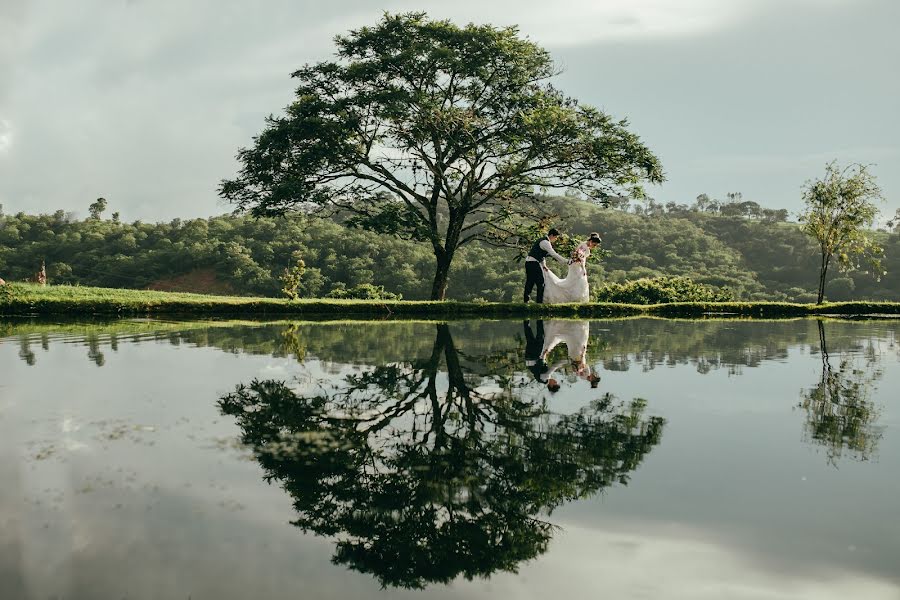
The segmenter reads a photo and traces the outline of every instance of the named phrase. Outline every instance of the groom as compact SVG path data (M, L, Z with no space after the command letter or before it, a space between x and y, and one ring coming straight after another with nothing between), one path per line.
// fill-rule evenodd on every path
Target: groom
M537 287L537 302L542 304L544 292L544 273L547 269L545 262L545 258L550 255L563 264L567 264L567 260L554 251L552 245L558 238L560 233L556 228L551 228L546 235L534 243L525 260L526 280L524 292L524 303L528 303L533 288Z
M525 340L526 342L524 355L526 368L533 374L536 380L546 384L545 375L549 370L542 354L543 348L545 342L544 325L542 320L537 320L537 335L533 332L530 325L530 321L527 319L523 321Z

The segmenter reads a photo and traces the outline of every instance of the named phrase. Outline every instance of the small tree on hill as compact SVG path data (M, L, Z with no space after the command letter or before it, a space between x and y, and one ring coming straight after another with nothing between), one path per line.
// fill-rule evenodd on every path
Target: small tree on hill
M834 161L826 165L826 173L824 178L807 182L803 194L806 209L800 216L803 231L818 242L821 257L819 272L817 304L823 302L827 273L832 261L836 260L841 271L849 271L867 264L879 278L883 274L880 259L883 254L882 248L875 242L871 228L878 213L874 201L882 199L881 191L873 176L864 165L854 164L842 169Z
M436 260L431 299L444 299L452 261L461 246L478 239L502 237L518 219L534 220L539 214L534 193L538 188L564 190L601 202L612 195L642 196L641 182L661 182L664 176L658 160L622 122L564 95L548 82L557 72L546 50L519 35L517 29L429 20L424 13L386 15L375 27L364 27L337 38L337 60L305 66L292 75L298 82L296 98L283 116L269 117L266 129L238 154L242 167L237 178L221 183L220 195L255 215L277 215L301 207L344 213L348 225L430 244Z
M900 234L900 208L895 210L895 214L893 218L887 222L887 226L889 231Z
M102 213L106 210L107 206L107 199L100 197L94 202L90 204L89 209L90 218L97 220L101 219Z

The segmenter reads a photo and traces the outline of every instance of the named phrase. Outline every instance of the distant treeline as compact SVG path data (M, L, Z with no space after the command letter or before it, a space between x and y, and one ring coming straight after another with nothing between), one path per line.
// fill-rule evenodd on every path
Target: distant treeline
M98 214L81 221L61 211L47 215L0 215L0 277L9 280L31 279L45 261L49 283L275 296L280 295L282 273L301 257L306 266L299 291L302 297L324 296L336 289L370 283L410 299L426 299L430 291L434 258L430 246L347 228L339 223L295 215L273 219L227 216L160 223L121 222L116 214L109 220ZM668 203L619 204L606 209L570 198L547 198L547 204L559 217L556 226L577 237L598 230L609 254L600 264L590 266L591 285L666 275L685 275L701 283L729 287L739 299L814 301L818 263L817 248L788 218L787 210L766 209L732 194L725 202L701 196L691 205ZM453 299L503 301L519 298L523 276L513 250L475 245L463 248L453 263L448 296ZM880 281L862 272L832 274L827 289L829 300L867 299L900 301L900 235L897 230L878 233L885 252L886 276Z

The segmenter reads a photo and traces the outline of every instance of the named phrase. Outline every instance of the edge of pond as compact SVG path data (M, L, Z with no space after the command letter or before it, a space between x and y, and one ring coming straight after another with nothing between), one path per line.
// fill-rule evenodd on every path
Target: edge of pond
M681 303L642 305L597 303L548 305L508 303L406 302L347 301L339 302L318 301L288 302L250 299L245 302L213 302L195 303L179 301L160 303L123 303L115 301L75 302L48 300L10 302L0 305L0 317L121 317L229 318L242 317L254 320L268 320L280 318L324 320L430 320L545 318L563 318L582 319L644 317L684 319L777 319L809 317L900 319L900 303L847 302L818 305L759 302L737 303Z
M900 319L900 303L859 301L826 303L818 305L781 302L689 302L641 305L605 303L561 304L555 305L496 302L340 300L319 299L293 300L270 298L237 297L69 286L40 286L24 284L0 285L0 317L27 317L61 316L78 318L111 317L237 318L267 319L282 318L320 320L422 320L554 318L598 319L644 316L685 319L725 318L730 319L762 319L820 316L851 318Z

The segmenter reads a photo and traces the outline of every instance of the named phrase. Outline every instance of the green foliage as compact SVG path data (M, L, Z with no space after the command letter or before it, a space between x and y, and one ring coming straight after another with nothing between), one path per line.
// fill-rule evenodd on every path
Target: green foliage
M900 208L897 208L894 215L887 223L887 227L889 231L900 234Z
M619 284L614 283L601 286L595 293L595 299L599 302L610 302L636 304L653 304L677 302L728 302L734 300L734 294L726 288L716 288L709 285L699 284L687 277L661 277L657 278L644 278Z
M14 304L18 300L19 296L18 292L21 286L14 284L4 283L0 285L0 307Z
M385 291L384 286L376 286L368 283L364 283L348 289L343 286L337 286L328 294L327 298L342 299L371 300L401 300L403 296Z
M89 206L89 210L90 218L97 220L101 219L102 213L106 210L107 206L107 200L103 197L99 198Z
M585 239L578 236L562 233L554 245L555 250L562 256L571 258L577 248ZM592 250L586 261L587 264L599 265L604 258L610 256L610 252L603 249L602 245L597 245Z
M259 216L280 215L298 207L316 208L346 216L346 224L402 239L430 243L435 263L430 299L444 299L451 266L460 248L479 239L511 236L508 227L523 219L532 220L539 211L533 199L533 189L566 189L601 202L612 195L642 196L641 182L661 182L664 176L658 160L626 124L563 94L549 82L557 72L547 51L519 34L516 29L430 20L423 12L386 16L378 23L336 38L337 60L308 65L295 72L296 98L283 116L269 118L265 130L255 138L253 147L238 151L241 168L237 179L222 182L219 193L238 207Z
M312 220L295 214L273 219L226 215L209 218L154 223L134 222L116 224L109 220L76 220L62 211L32 216L24 213L0 216L0 276L11 283L31 278L45 258L50 283L101 287L146 289L177 278L184 281L173 290L246 296L282 296L280 276L295 255L303 256L306 268L297 293L302 298L323 297L342 283L348 289L367 282L412 301L430 297L433 271L433 250L430 245L346 228L339 220ZM542 201L557 217L540 225L557 227L577 241L584 240L591 231L601 232L605 256L587 269L591 288L648 277L683 276L705 285L730 288L739 300L813 302L817 292L808 275L818 268L817 247L795 223L770 222L762 218L725 216L687 206L666 208L650 202L620 209L602 208L584 201L548 197ZM523 266L515 261L517 250L475 242L457 252L448 298L459 301L483 300L505 303L520 298L524 277ZM873 236L885 250L882 266L888 271L880 282L858 270L828 276L832 278L853 280L827 292L841 294L832 298L900 302L900 233L874 232ZM210 288L192 279L192 273L208 272L216 285ZM537 229L521 240L529 246L542 233Z
M848 277L841 277L829 280L826 286L827 297L834 301L847 301L852 299L855 286L854 280Z
M300 285L306 269L305 262L297 255L293 265L284 271L280 278L282 285L282 293L291 300L298 299L298 289Z
M848 271L859 268L865 262L878 278L884 273L881 261L884 250L876 241L871 228L878 213L873 201L882 199L880 188L866 166L856 164L840 169L835 161L826 165L826 174L822 179L807 182L803 195L806 207L800 218L803 232L815 239L818 244L821 260L819 269L818 302L823 302L828 270L832 259L836 260L841 271Z

